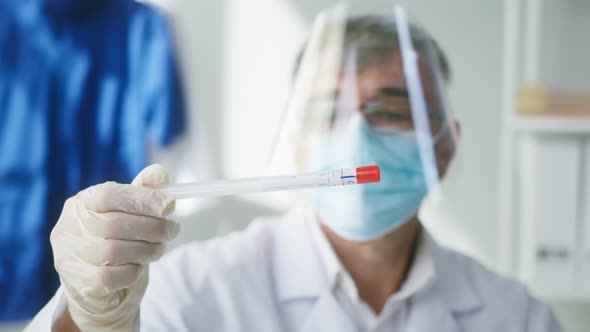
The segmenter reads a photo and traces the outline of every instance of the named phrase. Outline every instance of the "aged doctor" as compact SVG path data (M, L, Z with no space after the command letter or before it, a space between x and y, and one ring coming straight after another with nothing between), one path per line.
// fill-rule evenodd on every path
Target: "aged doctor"
M438 185L455 153L458 127L449 109L445 94L451 71L444 54L425 30L409 21L403 8L393 6L377 15L357 15L351 7L337 6L319 14L297 67L292 98L277 145L277 152L291 156L282 160L298 169L324 169L379 164L382 179L380 183L310 191L304 202L282 217L256 221L244 231L201 243L193 243L174 250L161 259L166 243L177 235L180 227L169 218L176 201L151 187L167 184L167 172L158 164L144 169L131 184L104 183L87 189L67 201L51 236L56 268L61 278L61 288L30 324L28 331L125 330L168 331L413 331L544 332L561 330L549 308L529 295L524 285L499 277L470 258L439 246L421 225L416 213L427 195L436 201L443 193Z

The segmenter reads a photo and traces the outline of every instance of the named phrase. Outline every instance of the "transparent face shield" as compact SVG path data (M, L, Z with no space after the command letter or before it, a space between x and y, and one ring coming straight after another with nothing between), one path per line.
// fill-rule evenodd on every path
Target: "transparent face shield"
M338 5L321 12L317 17L306 45L299 58L291 96L275 146L272 162L274 171L314 170L377 165L381 168L381 183L347 188L319 190L312 193L310 199L321 220L345 237L362 240L381 235L394 229L417 213L417 209L425 196L430 193L436 202L441 196L439 183L455 151L456 137L454 121L448 106L445 87L448 76L446 60L432 38L420 26L410 19L403 8L391 2L359 2Z

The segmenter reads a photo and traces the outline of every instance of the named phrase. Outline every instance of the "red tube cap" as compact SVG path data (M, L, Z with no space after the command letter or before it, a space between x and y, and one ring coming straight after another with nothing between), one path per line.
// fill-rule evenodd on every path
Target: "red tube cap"
M361 184L366 183L372 183L379 182L380 180L380 171L379 166L375 165L370 166L356 167L356 173L357 183Z

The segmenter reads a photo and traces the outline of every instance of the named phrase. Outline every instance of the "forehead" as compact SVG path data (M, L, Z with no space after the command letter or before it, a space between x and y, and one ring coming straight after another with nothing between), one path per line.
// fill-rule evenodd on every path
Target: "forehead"
M381 58L377 60L365 68L361 68L357 73L353 74L357 76L358 89L358 93L361 98L369 98L376 94L382 87L392 87L406 90L407 86L406 79L403 70L403 64L402 59L398 52ZM350 75L354 73L346 73Z
M346 78L354 74L356 83L356 93L361 100L369 99L375 96L384 88L393 88L401 90L407 90L407 82L403 67L403 59L399 52L385 55L376 60L369 65L354 72L348 72L344 69L342 73L342 78L339 83L341 91L344 83L351 80ZM418 67L420 79L425 97L429 103L436 103L438 99L433 77L433 72L429 63L423 56L418 55Z

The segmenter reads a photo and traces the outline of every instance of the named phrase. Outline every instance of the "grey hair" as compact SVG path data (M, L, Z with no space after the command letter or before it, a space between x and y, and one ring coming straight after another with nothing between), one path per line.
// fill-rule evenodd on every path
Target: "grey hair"
M398 33L395 21L387 17L375 15L351 17L346 23L344 41L345 54L352 49L356 49L357 57L357 62L360 70L376 63L384 56L399 48L398 37ZM410 29L411 38L414 48L420 53L432 53L438 63L440 69L444 80L448 83L451 81L451 69L449 63L445 54L432 37L424 30L411 24ZM298 69L302 60L304 47L299 53L296 59L294 73Z

